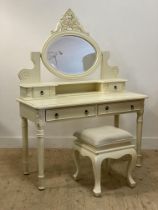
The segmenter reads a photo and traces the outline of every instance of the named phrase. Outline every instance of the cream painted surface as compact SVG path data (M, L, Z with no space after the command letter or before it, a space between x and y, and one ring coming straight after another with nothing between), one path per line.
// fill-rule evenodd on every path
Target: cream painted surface
M133 178L132 176L132 172L134 169L136 165L136 157L137 157L136 153L135 146L128 143L127 145L119 146L113 146L109 149L101 147L99 149L95 147L93 147L87 144L83 144L83 143L82 139L80 143L79 141L74 143L74 160L76 168L76 170L73 176L75 180L78 180L79 178L80 171L82 170L80 166L80 155L89 157L92 163L93 168L94 180L94 185L93 192L96 197L102 196L101 195L101 167L103 160L107 160L107 172L110 168L110 160L107 158L114 159L118 159L126 155L130 155L130 158L127 170L127 181L130 187L135 187L136 183Z
M79 81L67 82L63 81L58 84L44 85L41 86L42 80L40 72L41 72L40 64L39 53L31 53L31 59L34 65L34 69L22 69L19 74L20 84L20 97L16 98L19 103L20 115L22 124L21 125L23 141L23 156L24 174L29 174L28 159L28 151L29 147L28 140L29 135L28 132L28 121L32 121L35 123L37 144L38 174L38 190L45 190L44 158L45 128L48 122L52 122L57 121L80 118L95 117L102 115L106 116L110 114L114 117L114 125L119 128L119 115L126 113L137 113L136 126L136 152L137 158L136 165L141 167L142 157L141 150L144 102L147 96L142 94L127 92L125 88L125 80L119 79L118 68L112 67L108 64L109 52L107 57L104 52L102 53L96 44L93 45L96 52L96 60L98 64L97 66L95 61L86 72L82 73L85 80L81 82ZM76 36L85 37L85 32L71 9L68 9L64 14L58 23L56 30L52 32L53 36L55 35L57 39L69 33L69 31ZM95 186L93 192L97 195L101 193L100 188L100 170L94 170L95 178ZM65 75L62 73L59 74L57 69L52 68L52 73L58 76L64 76L68 79L74 78L74 80L80 78L81 74L75 75L73 73ZM97 82L91 79L87 79L93 69L98 72L99 78ZM50 71L52 66L47 65L48 61L42 51L42 61ZM125 151L120 153L120 148L113 148L118 150L118 154L112 152L110 156L115 154L118 159L121 155L125 155ZM90 43L95 43L95 41L92 42L89 33L86 37L86 41ZM93 160L98 161L103 160L105 156L102 154L98 154L99 159ZM133 163L129 168L129 172L128 180L131 176L130 171L134 165ZM50 47L49 43L44 45L44 49ZM98 167L100 164L96 162L92 167ZM121 89L119 86L121 81L123 81ZM53 88L53 94L50 92ZM75 130L79 130L77 126ZM133 179L131 178L132 182L134 183Z
M21 68L26 67L31 68L32 64L29 58L31 51L40 51L43 43L46 38L49 31L55 26L57 21L67 8L71 7L78 17L80 21L90 32L92 36L102 48L111 52L111 57L110 62L115 65L119 65L121 76L129 80L127 85L129 89L138 92L143 92L150 96L146 104L144 123L143 135L146 139L150 138L158 140L158 132L157 128L158 116L158 108L157 110L158 100L156 97L158 89L157 82L157 76L158 62L157 58L158 48L158 39L157 41L158 31L157 27L158 21L158 2L154 0L148 1L137 0L132 1L128 0L124 1L120 0L116 1L102 0L99 3L95 1L76 1L43 1L39 0L31 1L16 1L2 0L0 10L1 38L0 42L1 46L0 50L1 58L0 65L1 69L0 86L1 107L0 112L0 135L1 139L6 137L13 138L21 135L18 109L15 99L19 94L17 74ZM69 136L73 133L76 127L80 128L93 126L104 123L104 119L100 118L95 121L90 119L86 119L58 122L53 125L54 132L52 134L52 126L48 126L47 131L48 136L62 137ZM121 117L121 126L134 133L134 118L132 117ZM46 71L45 79L49 77L50 81L59 80ZM34 132L31 125L30 132L32 136Z

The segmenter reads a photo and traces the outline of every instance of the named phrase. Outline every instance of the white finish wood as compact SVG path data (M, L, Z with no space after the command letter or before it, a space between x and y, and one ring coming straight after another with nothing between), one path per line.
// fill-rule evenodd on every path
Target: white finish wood
M142 134L143 118L143 114L144 110L143 109L137 112L137 128L136 126L137 134L137 140L136 144L137 148L136 147L137 151L137 166L140 167L141 165L142 159L141 150L140 152L141 148L141 142Z
M144 99L147 97L144 95L132 93L124 92L123 93L107 94L92 94L88 93L82 94L72 94L74 95L68 94L58 95L53 99L41 99L27 100L17 99L20 103L20 113L22 117L26 117L29 120L36 122L40 120L44 123L48 121L60 120L65 119L85 117L89 117L89 115L84 112L87 107L92 107L90 114L93 116L105 115L105 116L110 114L116 116L122 113L133 113L138 112L143 114L144 106ZM38 138L37 136L38 140L38 149L39 153L38 154L39 160L38 158L39 182L39 189L44 189L44 170L43 155L44 147L43 142L43 138ZM137 120L137 152L138 160L137 165L140 166L141 164L141 150L142 126L140 120ZM100 112L100 107L106 106L112 107L110 111ZM63 117L55 119L52 113L56 114L56 111L61 112L61 109ZM115 117L115 125L118 126L118 117ZM131 109L131 105L134 105L134 108Z
M38 111L30 106L28 106L23 103L21 103L19 109L20 107L20 116L30 120L31 121L35 122L37 118L38 112Z
M135 149L131 149L130 151L131 159L130 158L127 170L127 180L130 187L135 187L136 183L133 178L132 176L132 172L136 165L136 158L137 160L136 150Z
M28 158L28 123L26 118L23 117L21 118L22 122L22 130L23 146L23 167L24 175L28 175L29 173Z
M143 103L145 103L141 100L137 100L139 101L132 101L121 103L123 102L117 103L107 103L98 105L98 115L104 115L105 113L107 114L114 113L115 111L115 113L119 112L117 113L132 111L140 110L143 106Z
M72 79L78 79L82 77L84 77L90 74L91 73L99 66L101 58L101 52L98 46L95 42L91 37L81 33L73 31L69 31L67 32L62 32L53 34L48 40L45 44L42 51L42 57L41 57L43 62L47 69L58 77ZM83 73L77 75L73 74L65 74L60 71L58 71L47 62L47 55L46 51L48 46L53 39L55 39L60 36L64 36L65 35L77 36L83 39L92 44L92 46L94 46L96 50L96 59L94 65Z
M85 106L70 107L66 108L59 108L50 110L46 110L46 120L47 122L55 120L69 119L74 118L86 117L95 116L97 115L97 110L95 105L93 105L89 106L91 105L87 106L89 105Z
M103 52L102 55L102 60L101 75L101 79L106 79L117 78L118 76L119 70L117 66L115 66L111 67L108 63L108 61L110 57L110 53L108 52Z
M76 83L72 82L66 83L67 82L61 83L57 82L51 83L39 83L21 84L20 87L20 97L24 100L41 99L46 98L44 99L49 99L53 98L57 95L64 94L72 94L81 93L79 94L88 93L108 93L106 94L115 93L121 93L125 91L125 84L127 80L121 79L116 79L110 80L111 79L107 80L87 81L77 81Z
M102 58L100 49L98 45L89 35L83 28L77 19L75 15L72 11L71 9L68 9L57 25L57 27L55 31L52 31L52 33L48 40L45 43L42 50L42 60L47 69L51 72L57 76L62 78L77 79L81 77L86 77L84 76L88 75L98 67L100 63L101 58L101 56ZM70 35L79 37L85 40L91 44L95 49L96 53L96 59L92 67L91 67L83 73L75 75L76 74L65 74L62 72L57 70L56 68L49 64L47 57L47 49L50 44L54 40L59 37L63 36L65 35Z
M126 155L130 155L131 156L131 160L129 160L129 162L127 170L127 180L129 184L130 187L134 187L136 184L132 176L132 172L136 165L136 155L135 146L128 143L128 144L121 147L115 146L114 146L110 149L107 148L107 149L100 147L99 149L91 146L87 144L80 142L83 140L76 140L74 144L74 160L76 168L76 171L73 176L75 180L78 180L79 176L79 171L80 169L79 164L80 157L79 159L79 154L83 156L87 156L91 159L93 168L94 178L94 185L93 192L96 197L101 196L101 167L102 161L106 159L109 160L109 158L112 159L118 159Z
M28 83L32 82L37 83L35 82L40 82L40 52L32 52L31 55L31 59L34 65L35 66L31 69L22 69L19 73L19 75L18 75L21 82L22 83Z
M71 30L74 31L80 32L86 34L88 34L84 29L82 25L79 22L73 11L69 8L65 13L58 23L55 30L52 30L52 33L56 32L67 31Z
M74 161L76 169L75 173L73 174L73 178L77 181L79 177L79 173L80 165L79 166L80 160L80 152L78 150L74 150L73 152L74 156L73 154L74 160Z
M119 115L125 113L137 113L138 117L136 122L137 124L137 152L138 160L137 165L141 165L141 149L142 129L142 125L144 105L144 101L147 97L146 95L129 92L126 91L126 80L118 77L118 67L110 67L108 63L109 55L108 51L102 54L97 44L85 31L76 18L71 10L68 10L64 17L60 21L56 29L48 40L44 45L41 57L46 67L52 72L58 76L63 76L64 78L75 79L79 79L79 77L75 77L72 75L66 76L61 74L59 75L56 70L49 66L46 60L45 50L51 40L60 36L69 35L78 36L86 40L95 47L97 54L97 58L95 64L84 74L79 76L86 76L94 70L101 70L100 74L101 78L98 80L93 80L81 81L77 80L71 81L42 83L40 76L40 52L35 52L30 55L34 65L33 69L24 69L18 74L21 82L20 87L20 97L16 100L19 102L20 114L23 123L22 127L23 134L24 158L25 165L27 165L28 159L28 153L27 149L28 145L28 130L26 121L29 120L35 123L37 132L38 164L39 189L44 189L44 137L43 124L53 122L57 120L62 120L85 117L94 117L99 116L114 115L114 124L117 128L119 125ZM24 166L26 173L28 170L27 166Z
M123 106L126 108L125 111L126 113L127 111L131 112L130 106L132 102L136 101L140 101L143 107L143 102L147 97L146 95L129 92L125 92L113 94L95 93L88 93L90 92L83 94L75 93L77 94L66 94L56 95L56 97L49 99L45 98L44 100L42 99L36 100L38 99L28 100L24 100L21 98L16 98L19 102L36 109L42 109L55 108L73 106L91 104L102 104L102 107L106 103L112 103L112 104L116 102L119 103L119 107L121 110L122 104L126 104ZM110 109L108 113L112 113ZM115 109L111 109L115 111L117 110ZM125 108L122 108L122 112L123 110Z
M37 138L38 152L38 179L39 183L38 184L38 188L39 190L43 190L45 189L44 178L44 132L43 125L42 121L38 120L40 121L36 123L37 129L37 135L36 133Z

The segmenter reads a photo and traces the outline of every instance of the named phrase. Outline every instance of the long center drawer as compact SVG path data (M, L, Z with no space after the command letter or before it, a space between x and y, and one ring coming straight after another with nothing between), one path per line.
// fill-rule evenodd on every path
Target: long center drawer
M46 110L45 117L46 115L46 120L47 122L57 120L66 119L79 118L83 117L96 116L97 114L97 112L96 105L88 105L86 106L72 107L62 108L52 109Z

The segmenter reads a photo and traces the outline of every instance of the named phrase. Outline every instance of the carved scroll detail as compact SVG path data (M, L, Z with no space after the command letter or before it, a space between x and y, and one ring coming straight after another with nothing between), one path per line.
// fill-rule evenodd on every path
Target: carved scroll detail
M22 69L19 73L18 75L21 82L21 83L25 83L40 82L40 52L32 52L31 55L31 59L34 65L35 66L31 69Z
M54 32L53 30L52 33L56 32L69 31L74 31L81 32L87 34L88 34L83 28L79 22L75 15L71 9L68 9L64 15L60 20L59 23L58 23L56 28Z
M111 66L108 64L109 56L110 58L110 53L108 52L103 52L102 55L102 62L101 75L101 79L110 79L117 78L118 76L119 70L117 66Z

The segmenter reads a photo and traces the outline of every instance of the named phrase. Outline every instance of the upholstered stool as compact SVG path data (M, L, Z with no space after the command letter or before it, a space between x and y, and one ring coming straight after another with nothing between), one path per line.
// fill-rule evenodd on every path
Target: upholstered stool
M75 132L74 134L77 138L78 139L74 141L74 159L76 167L76 171L74 175L73 176L75 180L77 180L79 173L79 153L83 156L87 156L91 159L93 167L94 176L95 182L93 191L95 196L100 196L101 194L101 187L100 183L101 171L101 164L104 159L116 159L120 158L125 155L129 155L132 157L129 160L128 168L127 173L127 178L128 182L131 187L134 187L136 183L135 182L132 177L132 171L134 168L136 164L136 153L135 146L132 142L133 136L128 132L124 130L111 126L104 126L102 127L93 128L83 129L85 130Z

